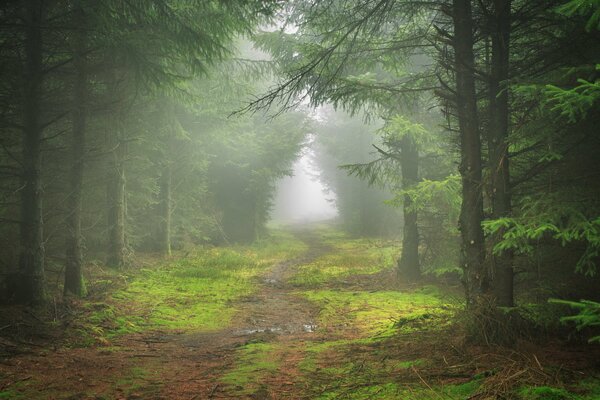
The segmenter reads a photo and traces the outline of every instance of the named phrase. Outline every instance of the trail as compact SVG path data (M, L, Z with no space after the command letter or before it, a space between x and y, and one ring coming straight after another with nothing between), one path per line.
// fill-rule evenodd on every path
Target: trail
M309 247L304 255L296 259L286 260L272 267L266 275L262 276L256 293L231 305L237 310L232 326L224 330L206 333L177 333L157 331L128 335L114 340L113 346L70 349L62 348L32 356L17 357L8 361L8 365L0 365L0 371L13 381L26 382L33 377L45 387L38 398L97 399L185 399L241 398L237 395L228 394L219 378L236 363L236 351L245 344L257 341L300 341L315 335L315 318L317 310L304 299L293 294L293 290L288 281L298 266L309 262L331 250L309 230L296 230L295 234ZM271 398L267 395L258 393L248 398Z

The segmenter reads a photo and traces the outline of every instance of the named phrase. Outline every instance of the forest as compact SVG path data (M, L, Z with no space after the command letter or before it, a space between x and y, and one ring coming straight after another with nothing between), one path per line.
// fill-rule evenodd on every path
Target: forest
M186 399L598 400L600 391L600 129L600 0L3 0L0 9L0 399Z

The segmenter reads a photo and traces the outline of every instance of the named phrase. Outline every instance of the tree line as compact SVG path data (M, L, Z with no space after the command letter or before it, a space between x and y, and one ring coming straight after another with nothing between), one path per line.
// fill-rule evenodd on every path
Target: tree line
M98 259L117 269L129 263L136 249L168 255L174 245L251 241L263 233L277 178L290 172L291 165L303 143L307 130L305 114L295 112L268 124L265 117L258 114L226 119L227 113L240 108L244 99L268 81L265 66L247 48L247 38L260 23L268 23L275 13L277 1L223 2L154 0L148 1L29 0L3 2L0 8L0 49L2 60L0 177L2 197L0 204L2 254L2 300L22 304L43 304L48 301L45 291L45 269L64 270L64 294L84 296L83 261Z

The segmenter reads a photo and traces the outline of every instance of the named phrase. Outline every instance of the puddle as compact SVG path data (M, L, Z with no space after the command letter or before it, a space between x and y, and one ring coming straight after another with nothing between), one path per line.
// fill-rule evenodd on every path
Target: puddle
M286 333L288 334L295 333L302 331L306 333L312 333L316 331L317 327L315 324L310 323L308 324L304 324L300 326L288 326L284 328L280 327L256 328L239 330L234 333L235 336L244 336L263 333L283 334Z
M260 333L282 333L283 329L279 327L272 327L268 328L261 328L247 329L241 330L236 332L236 336L242 336L255 334Z

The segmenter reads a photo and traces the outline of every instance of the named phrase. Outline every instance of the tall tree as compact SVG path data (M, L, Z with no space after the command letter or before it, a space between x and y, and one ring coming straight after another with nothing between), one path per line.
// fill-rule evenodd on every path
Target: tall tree
M460 142L461 158L459 169L462 179L462 202L459 223L462 240L462 251L464 275L464 281L468 305L476 305L481 296L487 293L489 289L489 278L485 263L484 235L482 226L483 218L482 169L481 144L475 82L475 61L473 49L474 44L473 29L473 18L470 0L452 0L453 34L452 44L454 51L454 71L456 79L456 103Z
M86 133L86 120L88 97L88 79L86 55L87 50L85 13L81 1L76 2L72 11L74 32L73 33L73 65L74 71L72 117L71 115L72 131L70 185L68 195L68 202L66 256L64 294L73 294L77 296L81 296L86 292L82 276L82 265L83 261L81 221L84 168L86 149L85 139Z
M511 216L511 197L508 142L509 130L509 68L511 17L511 0L493 0L490 16L491 54L488 92L489 102L489 121L487 129L488 165L490 176L491 218L496 219ZM513 307L513 286L514 276L512 251L507 251L500 254L494 254L491 258L495 300L498 306ZM499 230L493 240L492 246L497 243L503 232Z
M23 116L23 145L22 149L23 181L23 187L21 191L21 202L19 283L14 292L16 301L22 303L43 303L45 294L44 287L44 264L45 260L43 230L43 219L42 209L43 189L41 177L42 158L41 151L43 136L43 125L41 119L44 75L43 66L43 27L47 10L46 2L42 0L27 0L23 6L23 19L25 26L25 41L24 64L22 80L23 84L22 102Z

